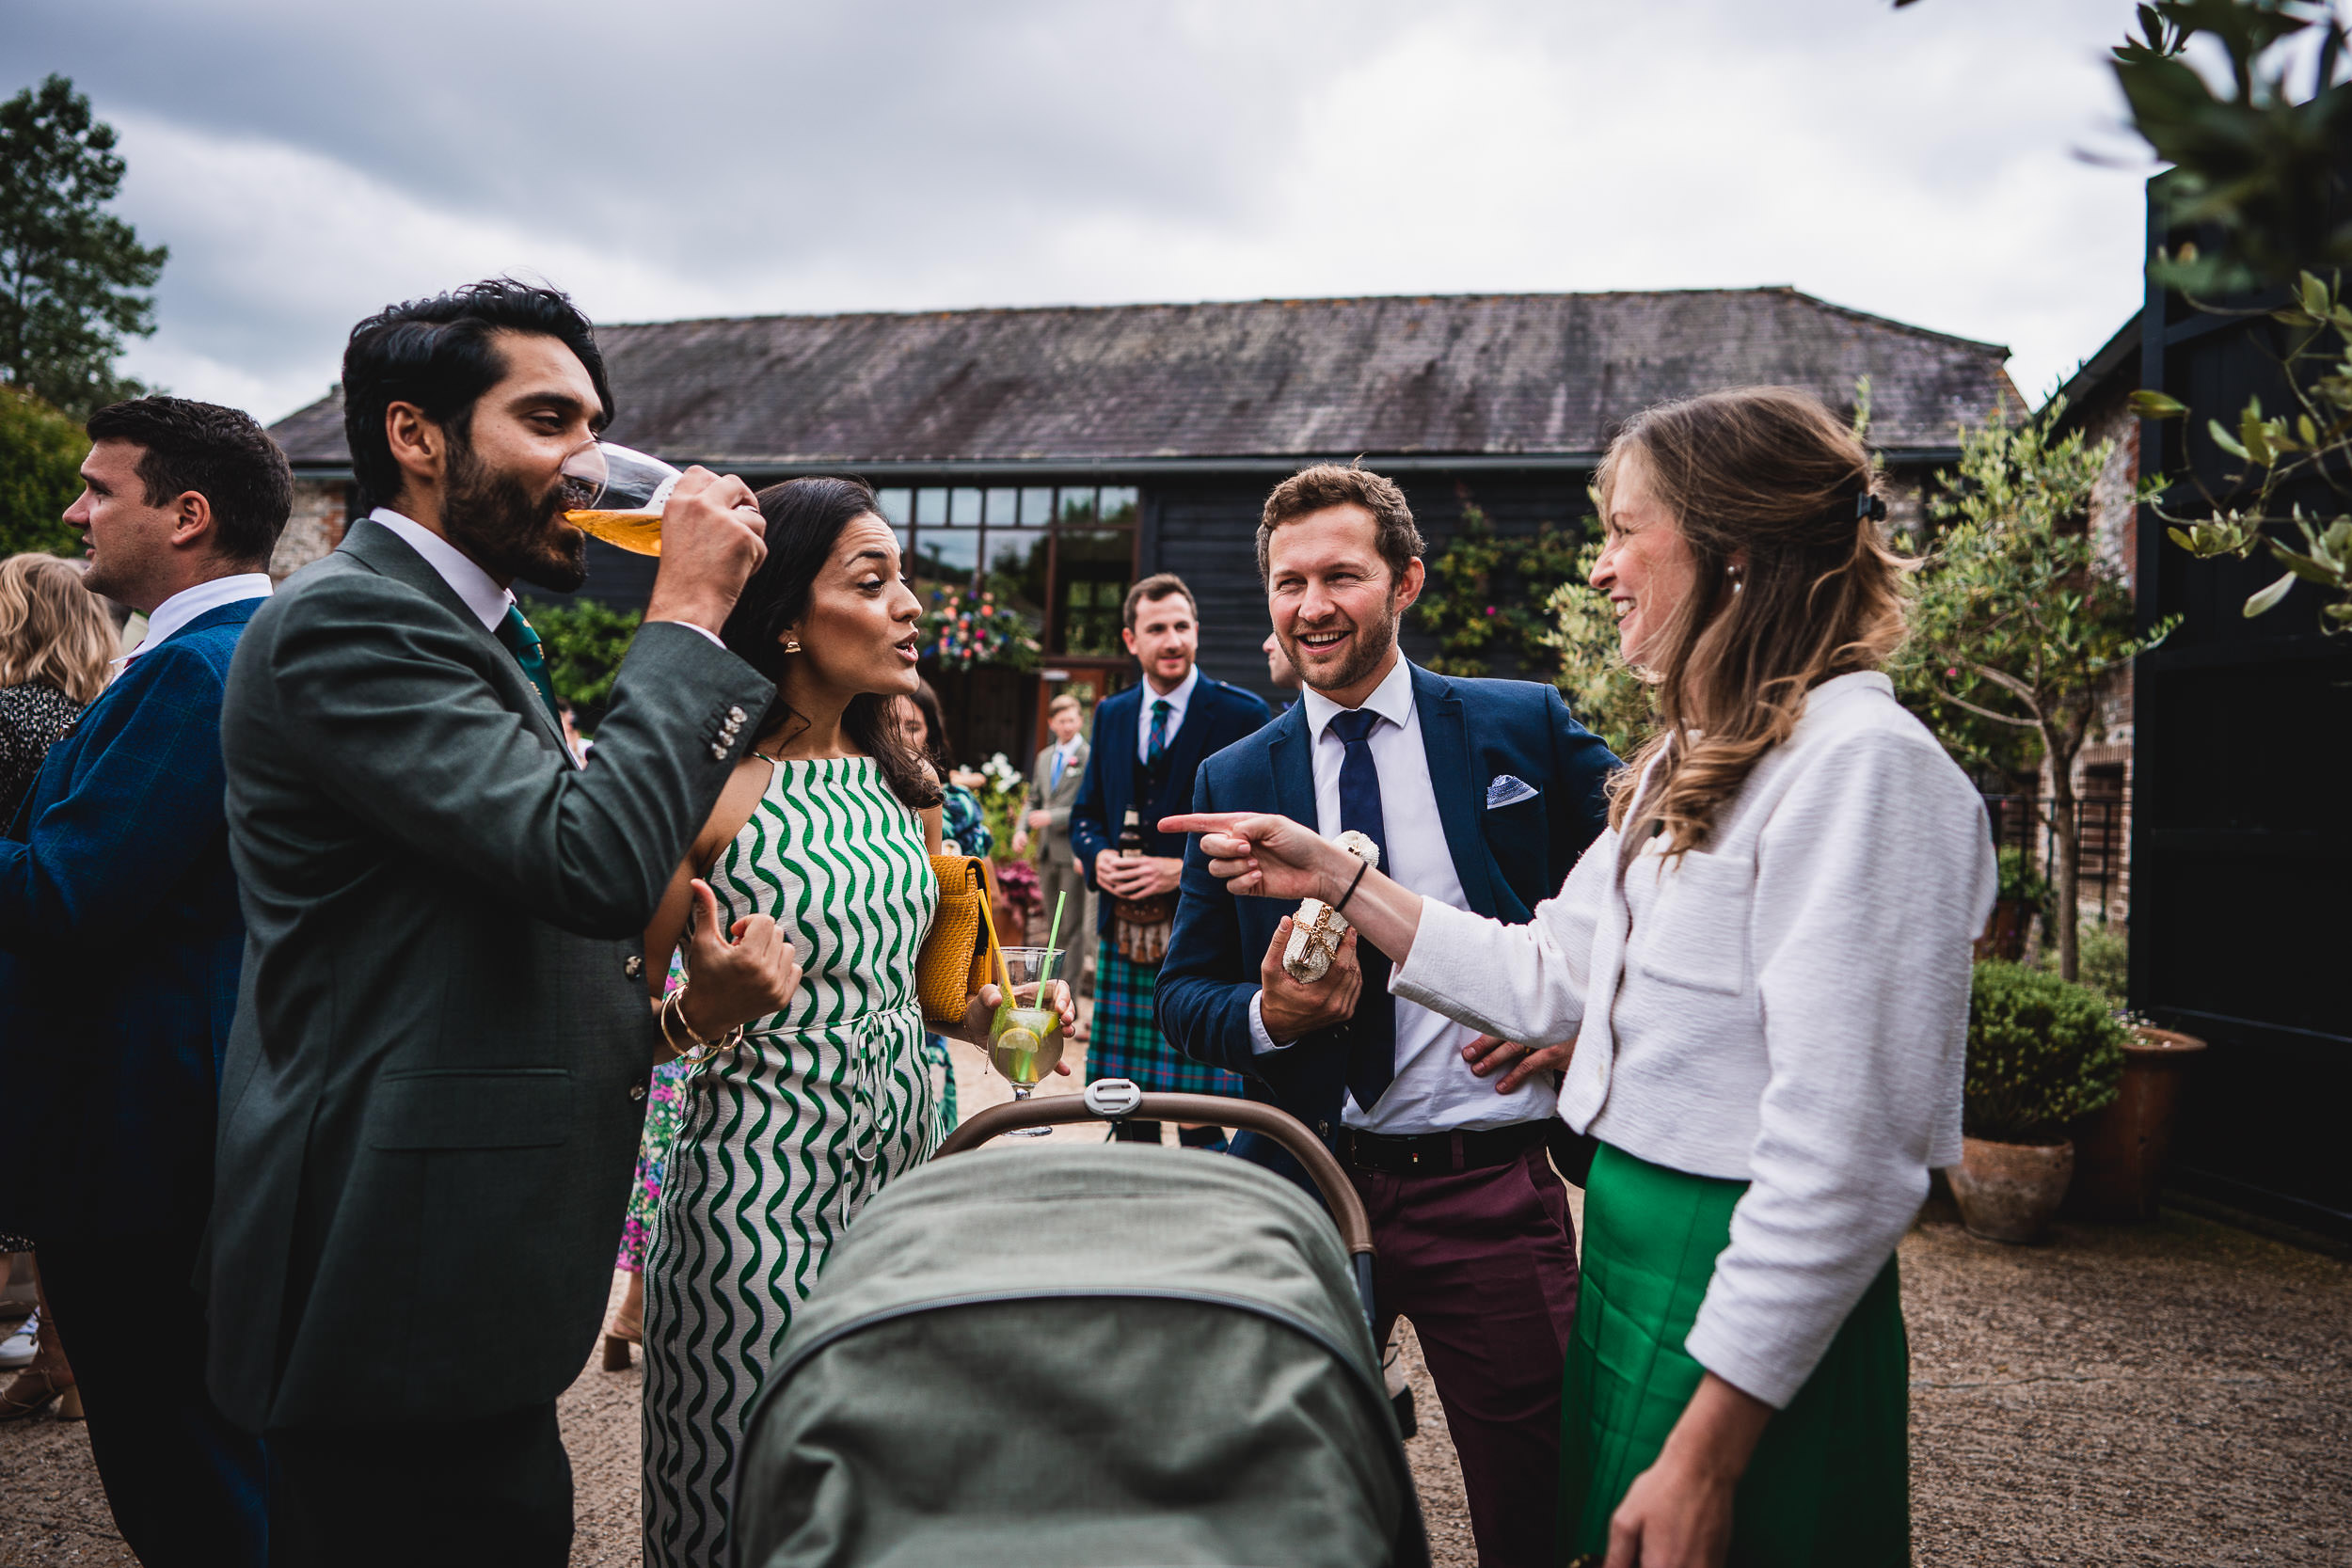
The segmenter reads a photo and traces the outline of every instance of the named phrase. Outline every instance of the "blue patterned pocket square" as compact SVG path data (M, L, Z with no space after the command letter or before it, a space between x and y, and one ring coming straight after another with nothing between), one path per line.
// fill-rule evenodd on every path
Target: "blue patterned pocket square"
M1492 779L1487 788L1486 801L1486 809L1492 810L1512 805L1536 798L1538 791L1516 776L1504 774Z

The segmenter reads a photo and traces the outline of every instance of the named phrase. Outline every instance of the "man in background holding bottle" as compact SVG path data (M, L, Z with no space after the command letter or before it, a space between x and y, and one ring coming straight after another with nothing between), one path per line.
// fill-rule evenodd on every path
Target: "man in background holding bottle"
M1099 894L1097 969L1088 1076L1129 1078L1145 1091L1242 1095L1239 1075L1193 1061L1168 1044L1154 1022L1154 992L1183 871L1184 840L1159 834L1157 820L1190 808L1196 772L1203 759L1257 731L1272 717L1264 701L1240 688L1206 677L1197 669L1198 605L1181 578L1163 572L1134 584L1124 600L1122 640L1141 666L1143 681L1100 704L1083 781L1069 821L1077 861ZM1121 1141L1160 1142L1158 1123L1129 1120L1116 1133ZM1182 1136L1188 1148L1221 1148L1221 1130L1187 1127Z

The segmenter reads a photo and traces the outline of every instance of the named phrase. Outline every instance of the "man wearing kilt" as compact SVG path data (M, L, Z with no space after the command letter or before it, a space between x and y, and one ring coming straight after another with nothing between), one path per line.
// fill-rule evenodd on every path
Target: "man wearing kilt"
M1191 807L1196 772L1203 759L1257 731L1272 718L1266 704L1251 692L1201 675L1195 663L1199 641L1197 602L1180 578L1164 572L1134 584L1123 602L1123 641L1141 665L1143 682L1099 704L1084 783L1071 814L1071 837L1079 861L1099 895L1097 966L1088 1077L1127 1077L1146 1091L1243 1095L1239 1075L1190 1059L1162 1038L1155 1021L1154 992L1183 869L1184 840L1160 835L1157 821ZM1157 1122L1121 1122L1117 1135L1123 1141L1160 1142ZM1185 1127L1181 1137L1189 1148L1222 1148L1220 1129ZM1141 849L1122 852L1119 843L1131 813L1136 816Z

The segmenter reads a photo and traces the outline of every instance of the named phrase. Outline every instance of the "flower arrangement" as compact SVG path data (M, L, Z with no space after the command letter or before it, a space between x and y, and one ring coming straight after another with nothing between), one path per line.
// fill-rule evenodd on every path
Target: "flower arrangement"
M963 671L983 664L1026 670L1037 662L1041 646L1026 618L1011 609L995 604L993 592L983 590L977 594L934 588L931 606L920 626L925 654L935 658L943 669Z

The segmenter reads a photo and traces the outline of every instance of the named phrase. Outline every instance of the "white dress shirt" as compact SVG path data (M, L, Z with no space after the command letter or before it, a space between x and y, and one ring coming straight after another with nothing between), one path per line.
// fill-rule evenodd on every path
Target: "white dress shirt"
M1667 863L1655 837L1631 855L1620 882L1618 833L1604 832L1528 927L1506 927L1429 902L1391 989L1496 1034L1533 1043L1577 1041L1559 1103L1563 1119L1638 1159L1695 1175L1748 1181L1686 1347L1695 1360L1751 1395L1784 1407L1804 1383L1918 1210L1932 1168L1959 1163L1971 949L1992 906L1996 877L1983 803L1967 779L1877 673L1856 673L1815 688L1788 740L1766 753L1719 816L1705 847Z
M156 647L198 617L229 604L269 597L273 590L272 580L264 571L229 575L203 582L170 596L149 614L146 635L133 650L111 662L111 667L118 674L141 655Z
M1148 677L1144 680L1143 700L1138 721L1136 752L1138 760L1148 765L1153 704L1163 700L1169 705L1164 734L1165 744L1172 748L1175 736L1184 721L1188 704L1200 679L1197 662L1188 671L1184 679L1173 691L1162 693L1152 688Z
M441 535L387 507L378 506L371 514L369 519L391 531L420 555L453 591L487 630L495 630L503 620L508 607L515 603L515 595Z
M438 533L387 507L379 506L371 513L369 519L393 531L433 567L486 628L495 632L516 597L510 590L500 585L480 566ZM680 622L722 648L724 642L714 631L692 623Z
M1539 1074L1506 1097L1494 1089L1502 1073L1483 1080L1472 1073L1460 1053L1481 1032L1399 996L1395 1003L1395 1076L1375 1105L1367 1110L1347 1094L1341 1112L1343 1126L1394 1135L1494 1128L1552 1116L1557 1099L1548 1074ZM1362 705L1382 717L1366 739L1379 778L1387 874L1424 898L1469 913L1434 793L1408 664L1402 657ZM1339 779L1347 748L1330 725L1343 707L1311 687L1302 693L1310 727L1318 832L1335 838L1343 830ZM1261 993L1248 1006L1254 1052L1279 1050L1263 1024Z

